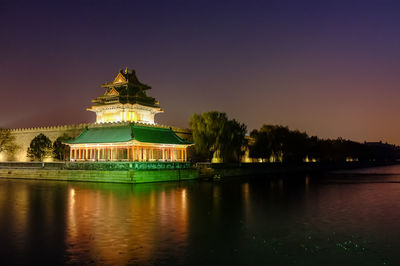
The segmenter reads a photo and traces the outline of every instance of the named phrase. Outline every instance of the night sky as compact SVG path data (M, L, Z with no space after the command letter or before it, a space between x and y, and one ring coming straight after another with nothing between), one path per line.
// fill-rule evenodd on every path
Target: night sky
M379 141L400 144L400 1L224 1L47 1L0 1L0 79L1 83L0 114L0 127L13 128L95 122L95 114L86 110L91 104L91 100L105 92L101 84L112 81L121 68L134 68L141 81L153 87L148 94L158 99L165 113L157 116L156 122L186 128L191 114L214 110L226 112L228 116L246 124L249 131L265 124L280 124L325 138L341 137L358 141Z

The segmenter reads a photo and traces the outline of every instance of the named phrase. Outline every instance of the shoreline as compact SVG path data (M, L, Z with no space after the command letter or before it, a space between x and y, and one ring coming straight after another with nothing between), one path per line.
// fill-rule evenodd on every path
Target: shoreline
M38 169L0 169L0 179L21 179L38 180L61 181L99 182L110 183L125 183L129 184L144 183L159 182L176 181L189 180L198 178L198 171L194 169L162 170L151 170L137 171L133 170L123 171L109 171L87 170L60 170Z
M205 179L214 179L235 177L244 176L262 176L266 177L270 176L293 174L315 174L347 170L387 166L400 164L400 162L343 162L341 163L333 162L327 163L252 163L230 164L198 164L197 167L200 173L200 178Z
M161 163L157 162L145 163L132 162L92 163L93 162L80 163L50 162L52 163L32 162L9 162L7 163L0 163L0 178L5 179L20 179L39 180L62 181L97 182L112 183L124 183L129 184L159 182L177 181L198 179L205 180L209 180L228 179L234 177L242 177L257 176L267 178L279 175L306 174L312 174L346 170L386 166L399 164L399 162L355 162L333 163L299 163L295 164L283 163L254 163L224 164L198 163L195 167L191 167L190 163Z

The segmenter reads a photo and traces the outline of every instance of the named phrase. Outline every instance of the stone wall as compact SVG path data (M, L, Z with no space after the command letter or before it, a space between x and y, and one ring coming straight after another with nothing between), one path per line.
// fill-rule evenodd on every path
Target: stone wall
M90 124L67 125L61 126L40 127L34 128L26 128L10 129L11 133L16 137L16 143L19 147L12 161L24 162L30 160L27 156L27 150L29 146L32 139L41 133L45 135L53 142L59 137L66 134L72 137L76 137L82 132L85 127L89 127L106 126L104 125L112 126L120 123L95 124ZM192 138L191 131L188 129L175 128L171 128L178 136L184 139L191 140ZM6 161L10 160L5 153L0 153L0 161ZM52 159L48 159L45 161L52 161ZM164 126L159 126L162 127L168 128L170 127Z
M184 169L162 170L149 170L139 171L135 170L115 171L82 170L58 170L36 169L0 169L0 179L6 178L19 179L47 180L62 181L74 181L97 182L120 183L143 183L154 182L177 181L195 179L199 177L199 173L197 169Z
M15 136L16 143L20 148L16 151L13 161L29 161L29 158L27 156L27 150L29 146L32 139L41 133L45 135L53 142L59 137L66 134L72 137L75 137L79 135L85 127L91 124L80 124L78 125L52 126L48 127L26 128L10 129L11 133ZM0 161L6 161L7 157L5 153L0 153ZM51 159L48 160L51 161Z

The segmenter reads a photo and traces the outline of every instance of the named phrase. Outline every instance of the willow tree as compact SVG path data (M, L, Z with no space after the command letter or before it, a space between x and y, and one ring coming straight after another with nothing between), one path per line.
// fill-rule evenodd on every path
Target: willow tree
M195 145L196 152L210 162L215 152L219 153L219 155L224 162L233 161L238 161L243 153L242 149L246 142L245 136L246 130L246 126L234 120L229 120L226 114L220 112L213 111L200 114L194 114L190 120L190 126L192 130L193 138Z
M68 145L63 144L64 141L71 139L71 137L67 134L63 134L63 135L57 138L53 143L53 154L54 158L61 161L66 159L66 155L69 153L69 149L70 150Z

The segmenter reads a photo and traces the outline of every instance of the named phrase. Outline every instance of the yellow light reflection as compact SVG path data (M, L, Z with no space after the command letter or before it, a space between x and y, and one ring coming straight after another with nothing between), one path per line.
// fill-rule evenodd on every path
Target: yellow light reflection
M148 262L156 252L168 247L164 244L169 242L168 249L174 248L179 249L186 245L188 225L188 209L187 190L167 185L163 188L160 184L147 184L131 186L121 185L97 184L98 189L85 189L84 186L91 186L86 184L78 190L72 188L69 192L68 225L68 245L73 253L88 252L89 256L105 264L124 264L134 257L137 264L142 264Z
M249 217L250 207L249 185L248 183L244 183L242 187L243 196L244 210L245 213L247 218Z
M78 237L78 231L76 221L75 201L75 190L74 188L70 188L69 192L68 203L68 211L67 220L68 232L67 236L68 238L68 242L75 242L79 240Z
M305 192L307 193L309 190L310 179L307 175L305 178Z

